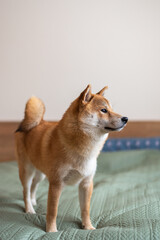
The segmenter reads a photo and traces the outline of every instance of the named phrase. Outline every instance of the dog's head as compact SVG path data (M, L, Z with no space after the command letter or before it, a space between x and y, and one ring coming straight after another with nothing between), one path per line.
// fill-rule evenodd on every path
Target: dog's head
M96 94L92 94L91 91L91 87L89 84L86 89L80 94L79 99L79 120L82 124L84 126L89 127L93 127L100 130L101 132L108 133L112 131L118 131L122 130L127 123L128 119L129 118L120 115L114 112L113 111L111 106L109 102L104 96L105 91L109 87L105 87L100 91Z

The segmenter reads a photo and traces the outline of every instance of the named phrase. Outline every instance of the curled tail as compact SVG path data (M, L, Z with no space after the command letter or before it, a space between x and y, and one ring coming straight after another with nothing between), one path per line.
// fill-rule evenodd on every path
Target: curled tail
M43 116L45 111L45 107L43 103L39 98L35 97L31 97L26 104L24 118L22 122L20 124L16 132L26 132L30 130L36 126L43 120Z

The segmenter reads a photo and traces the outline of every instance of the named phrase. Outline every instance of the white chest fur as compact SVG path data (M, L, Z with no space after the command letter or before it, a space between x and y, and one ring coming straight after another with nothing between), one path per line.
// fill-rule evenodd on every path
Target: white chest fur
M66 171L66 174L63 179L64 183L68 185L72 185L78 183L83 179L87 177L94 176L96 169L97 164L97 160L92 158L92 159L82 159L77 161L76 165L74 164L69 167L68 171Z
M95 172L96 172L97 162L97 157L103 145L104 139L106 139L106 136L104 136L92 146L92 149L88 149L87 145L86 148L86 154L82 156L73 151L68 152L68 158L71 160L70 163L63 167L63 171L61 168L61 176L63 180L64 183L68 185L72 185L78 183L83 179L90 176L94 176Z

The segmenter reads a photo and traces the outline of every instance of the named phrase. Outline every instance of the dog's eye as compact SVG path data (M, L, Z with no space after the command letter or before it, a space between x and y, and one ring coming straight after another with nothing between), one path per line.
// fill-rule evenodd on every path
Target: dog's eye
M101 109L101 112L106 113L107 113L107 109Z

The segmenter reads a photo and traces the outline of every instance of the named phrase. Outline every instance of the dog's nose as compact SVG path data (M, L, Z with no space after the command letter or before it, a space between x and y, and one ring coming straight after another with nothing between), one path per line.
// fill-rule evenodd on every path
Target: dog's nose
M121 120L123 123L127 123L128 121L128 117L122 117Z

